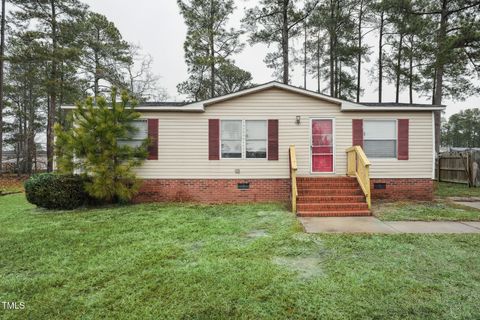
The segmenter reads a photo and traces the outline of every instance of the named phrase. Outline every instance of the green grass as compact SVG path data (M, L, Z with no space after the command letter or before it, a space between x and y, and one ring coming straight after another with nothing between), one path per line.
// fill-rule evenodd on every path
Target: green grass
M444 182L436 183L435 194L439 197L480 197L480 187L473 188L469 188L467 185L463 184L448 183Z
M391 221L411 220L426 221L475 221L480 220L480 210L456 205L447 201L438 201L436 202L406 202L380 203L374 204L373 209L374 215L382 220Z
M480 312L480 235L308 235L303 232L294 216L277 205L243 205L206 206L149 204L67 212L48 212L34 208L25 202L23 194L0 197L0 301L26 302L25 311L0 311L0 319L95 319L99 318L122 319L419 319L477 319Z
M440 200L429 202L398 202L388 203L374 202L373 213L382 220L398 221L405 220L432 221L476 221L480 220L480 210L463 206L456 205L451 201L441 198L452 197L480 197L480 188L469 188L466 185L440 182L442 183L436 183L435 194Z

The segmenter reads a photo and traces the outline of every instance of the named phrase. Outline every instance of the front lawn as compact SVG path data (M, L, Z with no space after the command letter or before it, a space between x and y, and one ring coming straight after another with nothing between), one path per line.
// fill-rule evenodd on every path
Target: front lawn
M435 194L439 197L480 197L480 187L473 188L469 188L466 184L461 184L441 182L437 182L435 185Z
M237 205L209 206L149 204L67 212L52 212L36 209L26 203L23 195L0 196L0 301L25 302L25 310L10 311L0 310L0 318L60 319L93 318L130 319L356 319L475 319L480 313L480 235L308 235L304 233L294 216L277 205Z
M480 220L480 210L457 205L449 201L423 202L403 202L386 203L374 203L373 210L375 216L382 220L389 221L400 221L404 220L423 221L473 221Z
M402 201L390 203L386 203L378 201L373 201L373 214L382 220L398 221L405 220L432 221L475 221L480 220L480 210L455 204L454 202L445 198L450 197L480 197L480 188L469 188L465 185L441 182L435 184L435 194L438 200L430 202L412 202Z

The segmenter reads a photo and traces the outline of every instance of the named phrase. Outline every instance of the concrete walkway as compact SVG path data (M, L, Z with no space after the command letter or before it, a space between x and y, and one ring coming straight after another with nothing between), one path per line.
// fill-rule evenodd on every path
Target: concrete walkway
M300 217L298 218L303 225L307 233L384 233L388 234L405 233L445 234L454 233L480 233L480 222L460 222L438 221L429 222L419 221L382 221L374 217Z

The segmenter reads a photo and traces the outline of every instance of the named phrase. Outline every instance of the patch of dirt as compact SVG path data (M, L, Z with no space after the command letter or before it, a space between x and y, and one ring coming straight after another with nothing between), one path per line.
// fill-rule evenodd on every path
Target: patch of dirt
M322 261L319 256L299 256L295 257L275 257L273 260L274 263L280 266L287 268L288 270L296 272L300 278L305 279L309 279L320 276L324 275L323 268L322 270L321 263Z
M196 252L200 251L204 246L204 242L202 241L195 241L197 242L193 242L189 247L190 250Z
M6 194L23 192L23 183L29 178L26 176L20 176L20 177L12 175L11 176L5 175L1 177L0 178L0 193Z
M263 229L258 229L260 230L253 230L248 233L247 233L246 237L251 238L259 238L264 237L268 235L267 231Z

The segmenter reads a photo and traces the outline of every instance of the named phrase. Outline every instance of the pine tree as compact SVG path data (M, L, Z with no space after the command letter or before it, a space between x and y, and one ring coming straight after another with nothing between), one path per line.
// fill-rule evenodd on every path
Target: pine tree
M38 42L42 44L38 56L48 62L49 68L47 79L48 104L47 127L47 171L53 171L53 143L54 139L53 126L57 119L57 108L60 89L61 78L60 69L62 64L69 60L74 60L78 55L78 50L75 50L75 45L67 40L71 40L72 32L71 26L85 14L86 6L78 0L39 0L35 1L27 0L10 0L18 8L14 13L15 20L19 23L24 23L26 28L34 21L35 30L31 32L26 30L36 37Z
M276 51L268 53L264 60L268 67L274 70L274 76L282 80L283 83L289 84L290 78L290 43L293 38L299 35L302 28L302 24L310 15L314 10L319 2L319 0L310 0L304 1L304 7L300 9L297 5L302 1L294 0L261 0L259 5L247 10L245 17L242 21L244 25L250 32L250 44L263 43L269 45L276 44Z
M35 166L36 152L37 150L35 140L39 133L46 128L44 124L47 107L47 102L45 94L44 77L46 70L46 65L39 62L36 56L31 53L36 52L36 48L39 44L27 34L20 32L12 32L8 38L9 45L7 52L9 62L6 69L5 88L5 101L7 105L5 112L7 120L8 118L5 142L10 145L16 153L17 157L17 172L30 174Z
M75 125L66 131L57 123L55 127L55 132L57 136L56 151L58 162L58 168L60 172L71 173L75 170L82 170L90 180L86 185L86 191L94 198L109 202L122 201L129 201L139 189L140 183L135 174L133 169L141 165L147 154L148 138L139 145L131 145L131 139L138 129L131 123L140 117L139 113L135 111L136 102L131 100L126 92L122 92L121 101L117 103L117 90L113 89L111 95L111 102L107 103L105 97L98 97L95 104L93 98L89 98L83 103L78 104L71 116L72 121Z
M189 79L177 86L180 93L188 95L195 100L201 100L213 97L217 95L216 88L216 76L219 66L225 63L232 63L231 58L232 55L239 52L243 47L239 40L239 36L243 32L232 29L227 30L226 25L235 8L233 0L178 0L180 11L185 20L187 27L187 37L184 44L185 58L188 67Z
M433 69L433 96L432 103L440 105L445 96L455 99L463 99L467 94L478 93L479 88L472 82L476 77L469 76L473 72L478 74L480 70L478 64L480 52L480 14L480 0L444 0L432 2L419 1L414 2L412 14L423 16L430 20L435 21L437 25L432 36L435 45L431 53L435 58Z
M356 90L356 101L359 102L362 90L361 81L362 68L362 64L364 57L368 52L370 48L368 45L364 44L364 37L369 33L374 30L372 24L373 20L372 11L372 0L359 0L356 5L357 17L356 21L357 27L357 68L356 75L357 79Z
M224 63L219 68L217 72L217 82L216 86L218 95L223 95L236 92L253 86L252 81L252 76L250 72L245 71L238 67L232 64Z
M357 45L356 32L356 23L354 19L355 2L348 0L328 0L320 6L312 17L312 24L319 30L324 30L327 44L325 50L323 67L328 75L329 87L328 91L331 96L346 99L354 99L356 92L356 66L357 68L356 60L360 49Z
M123 40L120 32L113 23L108 20L105 16L97 13L90 12L82 25L82 31L80 34L80 40L82 45L81 64L81 68L85 74L94 96L98 96L103 90L110 90L112 85L122 88L121 65L132 63L132 58L129 51L129 44ZM101 81L107 82L102 85Z

